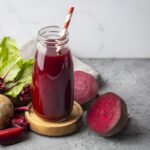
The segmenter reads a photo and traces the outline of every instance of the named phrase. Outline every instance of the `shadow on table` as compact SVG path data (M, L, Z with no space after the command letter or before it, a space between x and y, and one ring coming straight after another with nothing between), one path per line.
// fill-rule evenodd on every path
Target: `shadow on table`
M109 138L108 139L112 141L118 141L124 143L122 142L128 141L132 142L133 144L135 140L135 143L139 142L136 140L141 140L142 137L147 134L150 133L150 129L148 129L138 124L138 123L135 118L129 118L128 124L126 126L121 132Z

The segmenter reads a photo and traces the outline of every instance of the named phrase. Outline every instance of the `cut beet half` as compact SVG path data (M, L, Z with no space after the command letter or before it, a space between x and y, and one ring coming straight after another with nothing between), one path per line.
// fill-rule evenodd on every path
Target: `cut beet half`
M125 126L127 122L128 118L127 108L125 102L117 95L113 93L109 92L99 97L89 110L87 113L87 123L90 129L103 136L111 136L117 133L122 130Z
M78 103L83 104L91 100L97 95L99 87L98 88L98 84L96 80L91 74L81 71L75 71L74 74L74 98Z

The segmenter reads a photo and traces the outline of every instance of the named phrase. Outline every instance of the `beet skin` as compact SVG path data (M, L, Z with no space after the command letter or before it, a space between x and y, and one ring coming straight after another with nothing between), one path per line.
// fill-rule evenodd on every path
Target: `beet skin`
M91 74L81 71L75 71L74 74L74 97L75 101L76 101L81 104L83 104L91 100L97 95L99 87L98 88L98 84L96 80Z
M14 114L14 107L9 98L4 95L0 94L0 130L7 128L10 124L10 120L11 120Z

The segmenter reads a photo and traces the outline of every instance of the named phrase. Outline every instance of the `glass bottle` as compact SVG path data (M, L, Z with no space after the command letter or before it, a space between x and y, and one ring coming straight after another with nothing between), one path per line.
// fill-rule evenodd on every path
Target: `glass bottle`
M62 38L60 35L62 31L62 29L57 26L49 26L41 29L38 33L38 43L36 52L35 57L35 61L33 73L33 108L36 114L43 118L47 119L51 121L60 121L66 119L71 113L73 105L74 91L73 86L74 88L73 77L73 64L72 60L71 51L68 45L69 39L69 35L68 31Z

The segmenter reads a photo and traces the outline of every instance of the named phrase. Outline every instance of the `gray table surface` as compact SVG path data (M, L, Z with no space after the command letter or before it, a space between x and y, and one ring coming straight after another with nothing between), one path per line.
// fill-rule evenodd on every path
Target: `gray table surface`
M1 146L0 145L0 149L17 150L27 150L25 149L34 150L42 150L46 149L53 150L110 150L150 150L150 59L83 59L83 61L92 66L99 72L102 78L101 85L101 89L99 93L100 95L108 91L112 91L118 94L125 100L127 104L130 117L128 124L124 130L119 134L113 137L109 138L103 138L96 134L92 132L87 128L85 120L86 112L84 113L83 122L81 127L79 131L72 135L58 138L41 136L32 132L29 132L26 140L17 144L5 147Z

